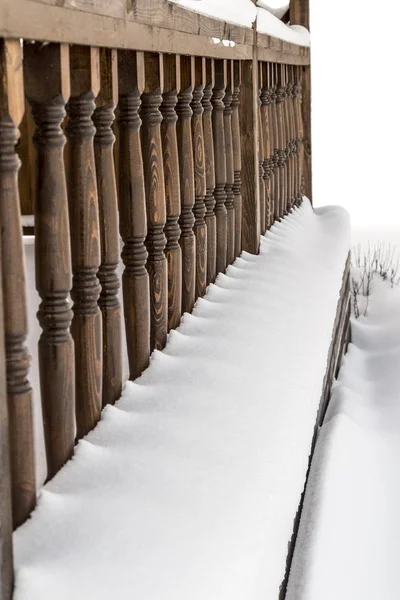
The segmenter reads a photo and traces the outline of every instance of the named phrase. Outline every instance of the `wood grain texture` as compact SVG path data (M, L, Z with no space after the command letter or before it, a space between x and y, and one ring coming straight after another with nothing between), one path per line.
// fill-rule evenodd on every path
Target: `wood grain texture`
M98 198L93 140L96 131L91 118L95 109L95 98L99 92L100 82L99 57L98 49L80 46L72 46L70 50L71 70L71 96L67 104L68 123L66 127L68 159L68 198L71 229L71 244L73 279L71 295L74 304L71 330L75 345L76 403L76 415L77 439L81 438L94 428L100 417L102 402L102 316L98 304L101 286L97 275L101 260Z
M291 24L301 25L310 30L310 21L309 0L290 0L290 5L289 9L290 11L290 16L289 16Z
M167 261L164 252L166 241L164 230L166 222L166 210L163 156L161 138L161 127L162 116L159 109L162 101L162 65L159 54L144 54L144 72L145 90L142 94L141 119L142 119L141 136L143 159L148 231L145 243L148 251L147 269L149 274L150 292L150 350L162 350L166 343L168 327L168 286Z
M233 187L234 183L234 168L233 149L232 126L232 117L233 111L231 106L233 95L233 61L227 61L227 79L224 100L223 98L224 108L224 126L225 148L226 174L226 183L225 187L226 199L225 203L227 214L227 238L226 261L226 266L233 263L235 256L235 220L234 197Z
M31 114L30 106L25 100L25 111L19 128L20 132L20 139L17 149L17 153L21 162L21 166L18 175L18 184L20 197L21 215L33 215L34 211L35 168L35 153L32 139L34 134L35 126Z
M205 221L207 229L207 268L206 283L207 285L215 280L216 274L216 218L214 210L215 206L215 199L214 195L215 185L215 174L214 151L212 120L212 105L211 101L215 77L214 72L214 63L213 59L206 59L206 84L203 91L202 103L203 109L203 124L205 163L206 188L205 203L206 208Z
M191 122L192 126L192 137L194 169L195 201L193 210L195 221L193 229L196 241L196 266L195 299L204 295L206 288L207 266L207 230L205 220L206 207L205 203L206 187L205 154L203 124L202 116L203 112L202 100L205 81L205 59L200 58L196 58L194 62L194 84L193 95L191 106L193 114Z
M0 222L0 233L2 264L2 277L4 312L4 326L9 424L12 482L13 524L15 528L23 523L35 506L36 501L32 401L32 391L28 378L30 359L26 345L27 327L24 256L18 187L18 172L20 164L15 148L19 135L17 128L21 120L24 106L24 96L21 46L17 40L0 40Z
M264 141L265 133L263 129L263 126L261 110L261 85L262 87L260 68L262 63L258 63L258 79L260 88L258 90L258 103L257 112L259 128L259 178L260 200L260 228L261 234L264 234L266 230L266 191L264 181L264 164L265 154Z
M130 49L146 51L227 58L250 59L253 47L247 43L238 43L233 47L213 43L210 34L200 34L200 28L195 33L191 33L165 28L165 22L161 22L160 26L145 24L132 20L128 13L125 18L118 18L97 13L86 12L59 5L58 0L46 5L33 0L3 0L0 4L0 35L7 37L31 39L123 49ZM244 28L236 27L228 27L227 31L234 33ZM248 30L244 29L243 40L248 40ZM234 39L228 35L225 39ZM114 3L106 2L110 6Z
M99 207L101 254L101 262L98 274L101 287L99 302L102 315L103 362L102 385L102 407L109 403L115 403L121 395L122 387L122 350L121 327L121 309L118 297L120 282L116 271L119 261L119 218L113 150L115 139L112 129L114 118L114 109L118 99L117 72L117 51L103 48L100 51L100 92L96 100L96 109L93 114L93 122L96 129L94 144L96 175Z
M234 253L236 257L240 255L242 247L242 205L241 182L241 171L242 167L241 156L240 127L239 117L240 95L241 71L240 61L234 61L234 66L233 93L231 107L232 105L232 130L233 152L234 180L233 188L234 198L235 220L235 249Z
M243 250L255 254L259 253L260 233L260 203L259 180L259 134L258 129L259 125L258 114L258 65L256 53L252 61L242 61L241 100L239 109L242 161L242 189L243 209L242 232L242 244Z
M181 198L181 212L179 222L181 230L180 242L182 253L182 312L191 312L195 302L196 260L196 242L193 230L194 218L193 210L195 195L193 151L191 124L192 110L190 106L194 84L192 77L193 69L193 58L186 56L181 56L181 90L179 94L176 109L178 116L177 129Z
M312 138L311 129L311 72L310 67L301 67L301 82L302 86L301 105L301 113L302 121L301 130L302 144L304 156L303 170L304 186L303 195L305 194L312 203L312 147L311 142Z
M224 272L227 264L227 223L226 192L225 187L227 182L226 165L226 150L224 124L224 111L225 109L223 101L225 95L226 81L227 75L226 70L227 68L226 61L219 60L215 62L215 84L211 101L213 109L212 114L213 137L214 147L215 181L215 191L214 189L217 241L216 266L216 273Z
M119 156L118 175L119 204L120 218L120 232L124 245L122 252L122 259L125 266L122 279L126 338L131 380L137 379L149 363L150 349L150 298L148 273L146 268L147 252L144 242L147 234L147 222L142 153L140 138L141 121L138 112L141 103L140 96L143 90L143 78L139 72L136 52L125 50L118 52L119 96L118 111Z
M43 45L37 43L24 45L24 79L26 95L31 106L36 128L34 139L37 154L35 192L35 260L36 286L41 299L38 316L43 331L39 341L39 359L41 394L47 461L48 478L52 478L73 453L75 424L75 384L74 347L70 332L72 313L68 298L72 283L71 256L67 194L64 164L64 152L65 139L61 126L65 113L65 103L70 93L69 70L69 51L67 46L55 44Z
M278 145L277 146L277 171L278 177L277 177L279 189L279 217L281 217L285 214L286 210L285 185L285 173L284 169L285 165L285 151L284 134L283 111L283 103L285 98L285 94L282 81L280 65L276 65L277 78L276 101L277 134Z
M166 211L166 221L165 232L167 240L165 251L168 265L168 330L176 328L179 324L182 312L182 255L179 240L181 232L179 224L180 210L180 191L179 164L176 125L178 119L175 108L178 100L177 95L180 88L180 57L173 55L163 55L164 77L164 87L163 100L160 108L163 119L161 125L165 189Z
M273 208L271 194L271 175L272 171L271 152L271 131L270 116L271 94L268 85L268 68L266 63L262 63L262 80L261 85L262 85L260 98L261 100L261 126L263 133L263 140L264 144L263 153L263 183L265 191L266 206L265 215L266 227L269 228L273 222Z

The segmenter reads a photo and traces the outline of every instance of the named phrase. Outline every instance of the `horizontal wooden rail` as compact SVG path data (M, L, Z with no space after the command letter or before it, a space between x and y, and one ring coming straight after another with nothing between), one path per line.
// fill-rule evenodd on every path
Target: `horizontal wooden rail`
M20 38L104 47L133 49L145 51L247 60L252 58L253 46L257 45L260 51L259 58L264 61L279 62L290 64L310 64L310 53L309 48L282 41L262 33L258 33L255 41L253 29L232 24L187 10L163 0L141 0L135 3L136 10L128 10L124 1L95 1L65 2L62 7L54 0L3 0L0 4L0 36L11 38ZM212 38L229 40L235 43L233 47L214 43Z

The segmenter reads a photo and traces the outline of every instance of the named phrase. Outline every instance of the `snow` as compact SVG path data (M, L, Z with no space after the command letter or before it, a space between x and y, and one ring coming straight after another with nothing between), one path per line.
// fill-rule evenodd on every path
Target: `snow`
M257 6L265 9L274 14L277 18L281 19L289 9L289 3L285 0L257 0Z
M170 0L173 2L193 11L246 27L252 27L255 20L257 17L257 30L262 33L296 44L303 46L310 46L310 35L307 29L297 25L289 26L280 21L280 17L287 11L287 4L277 0L258 2L259 9L251 0L236 0L234 3L230 0Z
M344 360L332 397L326 420L321 430L313 461L290 579L287 600L374 600L378 599L395 600L399 599L398 560L400 549L400 521L398 508L400 501L400 478L399 474L400 448L399 430L400 426L400 287L392 287L375 275L367 316L352 321L352 343Z
M273 37L302 46L310 46L310 32L304 27L297 25L290 26L285 24L279 19L267 10L258 7L257 12L257 31L261 33L265 33Z
M206 297L198 301L192 315L185 314L181 326L170 334L165 352L154 352L149 368L136 383L128 382L118 405L105 408L99 425L77 447L75 456L41 492L33 517L15 532L16 600L101 600L134 598L152 600L276 600L285 569L287 550L303 486L343 271L349 245L349 223L346 211L335 206L313 212L307 200L261 238L261 254L256 256L245 253L208 290Z

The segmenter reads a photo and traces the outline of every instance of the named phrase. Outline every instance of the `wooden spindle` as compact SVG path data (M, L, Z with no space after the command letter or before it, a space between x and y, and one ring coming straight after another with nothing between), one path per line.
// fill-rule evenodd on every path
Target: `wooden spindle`
M292 69L292 92L293 114L293 122L294 128L293 141L294 163L294 203L297 204L298 202L299 190L299 147L298 134L299 126L298 122L297 99L296 69L295 65Z
M271 159L272 160L273 170L272 176L274 196L274 215L275 219L280 219L280 196L279 173L278 165L279 155L279 138L277 114L277 89L276 66L274 63L270 63L271 87L271 105L272 125L271 129L273 136L273 147Z
M13 530L11 464L10 426L7 393L4 325L4 315L3 292L2 286L0 286L0 475L1 479L0 492L0 596L1 600L12 600L14 579L12 534ZM0 87L0 119L2 122L5 107L3 93ZM2 50L3 57L0 62L0 74L4 83L4 55ZM2 267L1 244L0 247L0 281L2 281ZM16 119L19 115L17 110L12 119ZM0 147L4 144L1 132ZM6 40L1 40L0 44L8 44Z
M175 108L178 100L177 95L180 88L180 57L176 55L165 54L163 58L164 78L164 87L163 100L160 108L163 119L161 125L161 130L165 187L166 213L166 221L165 232L167 240L165 251L168 265L168 330L176 328L179 324L182 312L182 255L179 243L180 233L179 219L180 213L180 196L179 163L176 128L177 116Z
M294 137L293 109L293 83L291 73L292 75L292 68L289 64L287 67L287 91L288 113L289 139L289 146L288 150L289 156L289 170L290 192L290 207L292 208L295 202L294 197L294 166L295 148L293 143Z
M197 56L194 61L194 81L193 98L191 103L191 107L193 112L192 121L193 158L194 166L195 200L193 211L195 219L193 230L196 238L196 270L195 299L204 295L206 288L207 254L207 231L205 221L205 217L206 209L205 204L206 184L204 139L202 115L203 115L202 99L205 82L205 60Z
M240 128L239 116L241 72L240 61L235 59L233 67L233 88L232 105L232 131L233 153L234 175L234 183L233 187L235 216L235 256L240 256L242 245L242 206L241 183L241 170L242 166L241 159Z
M264 148L263 149L263 183L265 191L266 205L266 228L268 228L272 225L273 213L273 208L271 198L271 175L272 171L271 158L271 146L270 148L271 137L269 111L271 100L271 94L268 86L267 65L266 63L262 63L261 68L262 85L261 92L261 126L263 133Z
M242 188L243 208L242 231L242 244L243 250L258 255L260 240L260 208L259 185L259 173L258 114L258 86L257 57L255 52L252 61L241 61L242 70L241 87L241 101L239 109L242 163Z
M64 105L70 94L69 63L69 49L67 45L30 43L24 46L24 75L25 91L32 108L32 114L37 128L34 137L37 156L35 192L35 256L36 286L41 299L38 316L43 331L39 341L39 361L41 394L47 461L48 479L52 478L73 453L75 425L75 384L74 347L70 331L72 313L68 298L72 283L71 257L67 192L64 165L64 151L65 139L61 126L65 113Z
M140 138L141 120L138 113L141 103L140 96L144 88L143 60L139 58L140 54L130 50L118 50L118 78L119 82L118 127L119 140L118 183L120 219L120 232L123 242L122 259L125 267L122 278L125 330L131 380L137 379L149 363L150 351L150 305L149 276L146 268L147 252L144 242L147 234L147 222L142 153Z
M27 327L25 277L25 271L18 185L18 171L21 163L14 149L19 136L17 128L22 119L24 108L24 95L22 61L22 49L18 40L0 40L0 211L0 226L4 315L4 327L11 463L13 516L14 527L19 526L34 508L36 501L32 403L32 391L28 378L30 359L26 346Z
M101 288L97 275L100 265L100 246L99 213L94 150L93 142L96 131L91 118L95 109L95 100L100 88L99 49L75 45L70 48L71 74L71 96L67 105L68 122L66 127L68 159L68 196L71 231L71 241L73 284L71 295L74 304L71 330L75 345L76 403L76 417L77 439L81 438L94 428L100 418L102 403L102 318L98 303Z
M204 139L205 161L206 189L205 202L206 210L205 219L207 230L207 274L206 281L207 285L215 280L216 274L216 231L215 200L214 194L215 186L215 174L214 151L213 133L212 124L212 106L211 101L215 79L214 66L214 60L206 58L206 83L203 92L202 104L203 108L203 129Z
M166 241L164 230L166 222L166 211L163 157L160 126L162 119L160 108L162 102L163 80L163 68L161 55L154 53L143 53L144 89L142 96L141 116L142 120L141 133L148 229L146 244L148 253L147 268L149 274L150 290L150 346L151 352L155 349L162 350L166 343L168 327L168 285L167 262L164 252Z
M178 116L177 129L181 198L181 211L179 223L181 228L180 242L182 253L182 312L191 312L195 302L196 258L196 242L193 230L194 220L193 210L195 195L193 151L191 125L192 110L190 106L194 84L194 57L181 56L181 90L178 96L178 103L176 109Z
M224 127L224 106L223 99L225 95L225 91L227 78L227 67L226 60L219 59L215 61L215 83L211 102L213 107L212 118L214 151L215 173L215 180L216 184L214 194L216 203L215 208L217 235L217 246L216 269L217 273L225 271L227 260L227 220L226 197L226 149Z
M225 147L226 173L226 183L225 187L226 199L225 203L227 214L227 253L226 266L234 262L235 256L235 220L234 197L233 189L234 181L234 164L233 149L232 126L232 116L233 112L231 104L233 97L233 60L227 60L227 80L225 94L223 101L224 103L224 125Z
M284 90L282 85L282 81L280 65L276 64L276 80L277 84L276 95L276 106L277 128L277 139L278 143L277 148L277 165L279 194L279 216L282 217L285 213L285 175L284 171L285 161L284 135L283 122L283 112Z
M266 198L264 178L265 141L264 143L265 134L263 128L263 124L261 108L262 78L262 63L258 61L258 106L257 115L259 123L259 176L260 198L260 226L261 234L264 234L266 230Z
M281 64L281 71L283 94L284 97L282 105L283 121L283 146L285 157L284 171L285 197L285 213L288 213L290 206L290 189L289 166L289 160L290 156L289 147L289 140L288 109L288 97L287 76L286 65Z
M93 121L96 128L94 144L100 223L101 261L98 276L101 286L99 305L102 313L103 343L102 404L103 408L107 403L114 403L120 397L122 388L122 351L121 328L121 309L118 297L119 287L119 278L116 271L119 261L120 250L119 244L118 208L113 150L115 139L112 129L114 118L114 110L118 96L117 51L102 47L100 51L100 92L96 100L96 109L93 115Z
M296 67L295 84L294 88L295 102L296 107L295 107L297 127L297 196L296 200L298 205L301 203L304 190L304 179L303 175L304 159L303 133L302 114L302 100L301 93L302 95L301 82L301 74L300 67Z

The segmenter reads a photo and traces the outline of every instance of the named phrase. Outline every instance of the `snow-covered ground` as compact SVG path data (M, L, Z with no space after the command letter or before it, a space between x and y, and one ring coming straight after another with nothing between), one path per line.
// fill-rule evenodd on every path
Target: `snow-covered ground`
M150 367L137 382L127 384L120 402L105 409L100 424L78 446L75 456L41 492L38 505L31 518L14 534L16 577L15 600L127 600L276 600L285 571L287 551L303 486L341 282L350 240L348 214L341 208L319 209L315 214L307 201L262 237L260 256L243 254L208 291L176 331L171 332L165 352L154 352Z
M291 573L287 600L398 600L400 593L398 577L398 559L400 551L400 471L400 287L391 285L376 275L373 280L368 315L352 321L353 341L345 358L333 394L325 422L320 432L306 493L304 509Z

